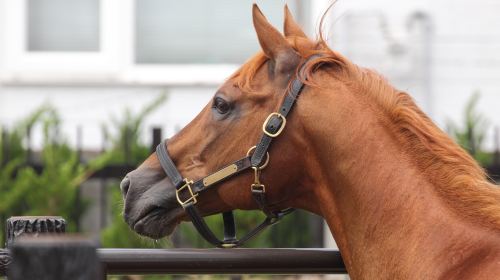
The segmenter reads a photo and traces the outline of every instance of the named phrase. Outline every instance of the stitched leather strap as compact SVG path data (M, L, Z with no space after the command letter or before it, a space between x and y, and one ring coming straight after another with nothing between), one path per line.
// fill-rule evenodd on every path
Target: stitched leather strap
M171 181L177 190L178 189L183 185L183 178L181 174L180 174L172 160L168 154L166 143L161 143L157 146L156 150L156 154L161 165L167 176Z
M268 204L265 193L264 189L252 189L252 195L259 208L268 216L274 216L274 213L268 208Z
M266 125L264 129L272 134L280 130L281 126L283 123L283 118L286 118L293 107L305 84L297 77L291 83L289 92L285 96L285 98L280 107L278 112L282 117L276 116L278 115L273 115ZM256 167L261 165L269 148L272 141L274 137L272 137L264 133L261 137L259 142L256 147L251 159L252 166ZM302 65L298 73L302 73L304 69L308 62L316 58L320 57L320 55L313 55L306 60Z
M222 247L223 242L218 239L209 228L193 203L188 203L184 208L184 209L190 218L193 224L197 230L200 235L207 241L213 245L218 247Z
M279 211L276 212L275 215L271 216L267 216L264 221L255 228L240 239L238 241L235 246L239 246L243 244L248 240L252 238L266 228L279 222L282 218L296 210L292 208L287 208L287 209Z
M236 234L236 230L234 216L233 211L223 212L224 232L224 243L233 243L237 242Z

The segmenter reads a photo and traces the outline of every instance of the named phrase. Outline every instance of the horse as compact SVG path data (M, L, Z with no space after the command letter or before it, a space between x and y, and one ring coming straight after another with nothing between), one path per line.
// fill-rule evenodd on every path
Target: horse
M168 236L180 222L190 219L185 206L196 203L197 214L204 216L239 209L247 210L263 208L253 197L249 186L258 183L264 186L268 212L278 213L290 207L304 209L324 217L339 248L351 279L498 279L500 275L500 189L490 181L481 167L421 111L409 94L396 89L378 73L356 65L329 47L321 35L317 40L309 39L285 7L283 35L269 23L255 3L252 10L254 27L262 50L246 62L220 86L213 98L192 121L177 134L159 146L165 153L153 153L135 170L127 174L121 184L124 202L124 220L139 234L153 238ZM247 154L247 159L254 157L248 149L256 143L269 122L269 112L277 112L282 101L290 96L291 89L297 80L303 84L300 94L288 98L297 104L285 120L276 115L280 132L267 151L266 168L261 161L229 178L240 167L227 164ZM176 180L171 177L215 179L210 174L215 170L217 186L194 194L190 180ZM179 197L179 187L185 193ZM159 158L166 153L168 158Z

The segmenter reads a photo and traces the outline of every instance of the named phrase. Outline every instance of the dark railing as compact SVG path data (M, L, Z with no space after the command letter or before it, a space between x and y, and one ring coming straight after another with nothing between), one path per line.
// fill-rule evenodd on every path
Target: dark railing
M331 274L346 273L345 267L338 251L323 249L98 249L98 255L107 274Z
M346 270L339 252L334 250L322 249L287 249L282 249L97 249L98 259L106 275L171 274L345 274ZM0 250L0 259L10 259L3 262L4 267L0 269L0 276L4 275L11 261L9 250ZM49 258L45 261L52 262Z
M116 274L120 275L133 274L345 274L346 270L339 251L324 249L97 249L92 241L64 234L65 222L61 217L13 217L7 221L8 249L0 249L0 276L5 275L10 265L9 278L13 280L30 278L32 273L43 273L52 275L89 275L87 279L96 279L96 272L102 276Z

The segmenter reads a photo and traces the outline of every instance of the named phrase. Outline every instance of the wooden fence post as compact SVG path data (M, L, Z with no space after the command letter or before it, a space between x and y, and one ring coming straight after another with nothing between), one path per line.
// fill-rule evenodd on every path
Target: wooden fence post
M12 260L7 250L4 250L0 249L0 276L2 275L6 275L6 271Z
M50 280L62 280L66 279L87 280L91 280L102 279L102 275L100 263L97 255L95 242L83 238L70 236L54 236L46 235L38 238L28 237L21 238L11 247L12 262L8 268L7 273L8 280L22 280L27 279Z
M8 219L7 218L5 231L6 241L5 247L10 248L18 238L25 236L37 237L42 233L64 233L66 224L65 220L61 217L43 216L37 217L33 217L12 217ZM12 258L7 250L0 249L0 275L5 275L6 271L12 260Z
M62 217L54 216L20 216L18 217L12 217L7 220L6 227L6 247L10 248L18 238L23 237L30 236L37 237L41 234L59 234L65 232L66 225L66 221Z

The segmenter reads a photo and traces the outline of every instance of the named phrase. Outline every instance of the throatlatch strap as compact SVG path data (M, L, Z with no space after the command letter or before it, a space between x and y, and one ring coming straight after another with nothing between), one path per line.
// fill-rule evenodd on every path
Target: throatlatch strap
M213 233L210 229L193 204L189 204L184 208L186 212L190 218L193 224L199 233L206 241L217 247L222 248L230 248L237 247L241 245L256 235L269 226L274 224L278 222L285 216L293 212L294 210L293 208L289 208L282 211L278 211L272 216L267 216L264 221L240 239L236 239L235 234L229 234L229 236L233 235L235 237L231 239L226 239L226 235L223 241L219 240ZM234 217L231 224L234 229ZM232 215L232 212L228 212Z
M184 209L190 218L193 224L199 233L204 239L213 245L217 247L222 247L223 242L218 239L209 228L202 217L201 216L198 211L194 204L190 203L184 207Z

